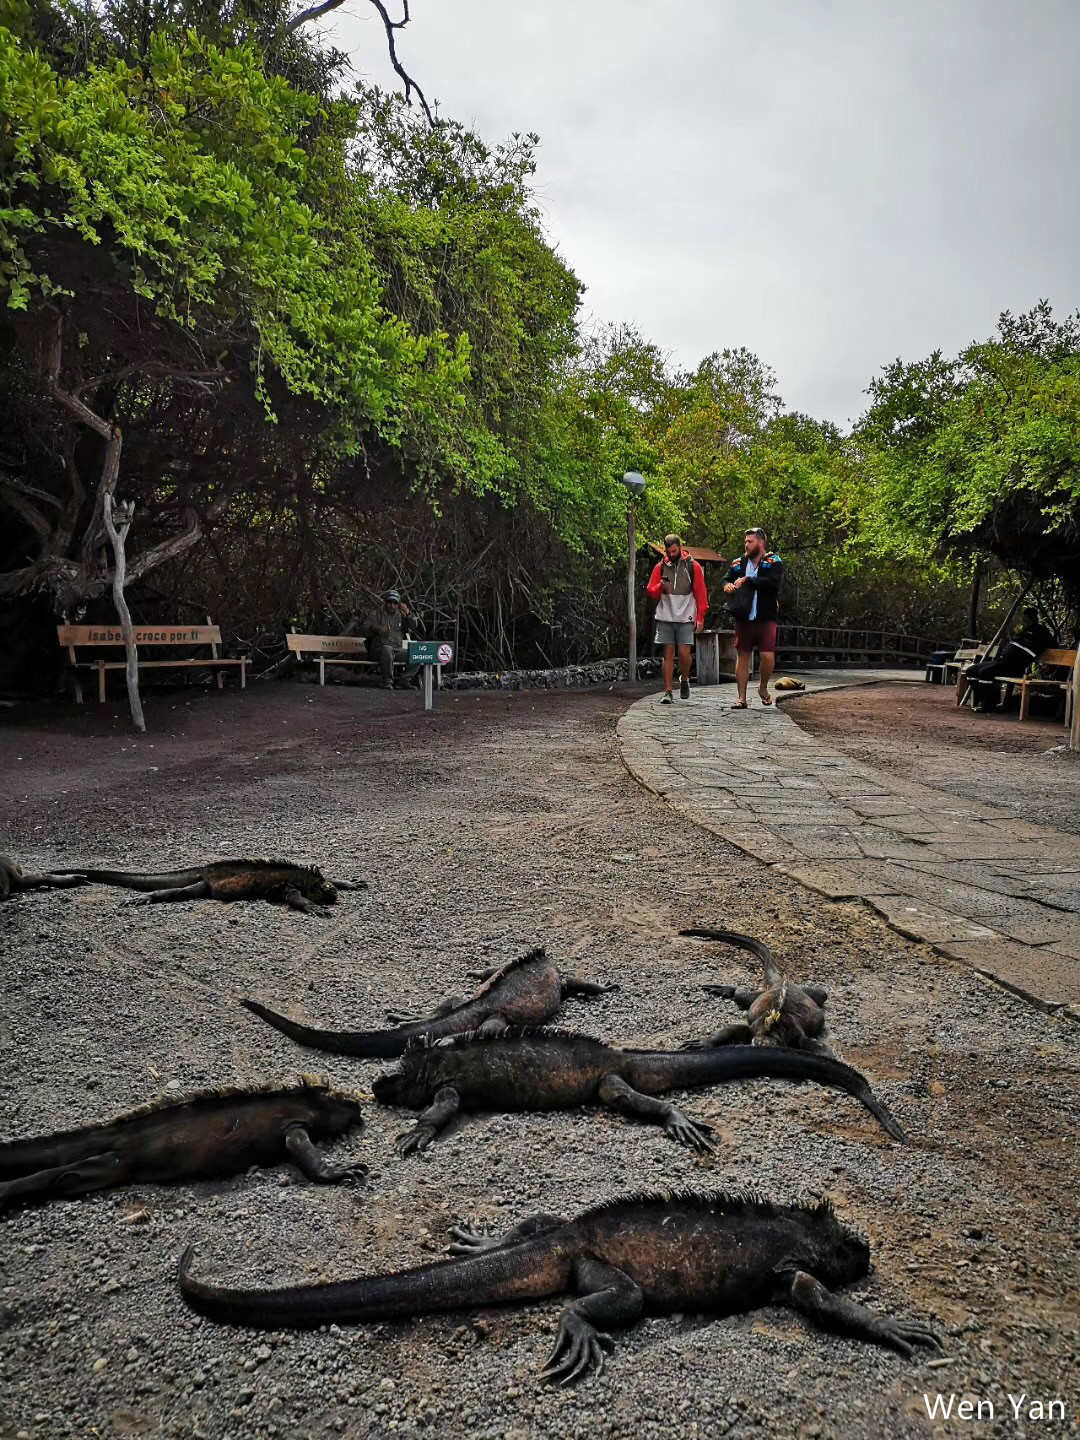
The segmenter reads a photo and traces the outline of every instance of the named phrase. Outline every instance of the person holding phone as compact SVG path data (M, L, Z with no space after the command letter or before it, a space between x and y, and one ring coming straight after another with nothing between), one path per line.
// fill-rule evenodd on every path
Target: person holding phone
M664 688L662 704L674 704L673 690L675 654L678 649L680 681L680 697L685 700L690 697L689 677L695 633L703 630L708 603L703 567L689 555L678 535L670 534L664 537L664 557L657 563L647 584L647 594L656 604L655 642L663 647L662 665Z

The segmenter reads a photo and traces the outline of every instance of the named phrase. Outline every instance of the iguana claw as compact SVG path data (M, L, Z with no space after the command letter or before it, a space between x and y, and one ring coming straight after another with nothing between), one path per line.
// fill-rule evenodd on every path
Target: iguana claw
M450 1227L451 1242L448 1247L451 1254L471 1254L498 1247L498 1237L493 1227L483 1224L475 1226L467 1222Z
M554 1349L540 1373L540 1378L558 1383L564 1387L572 1384L590 1371L601 1372L605 1361L605 1351L609 1352L615 1347L611 1335L599 1331L569 1309L561 1317L559 1331Z
M395 1149L400 1158L405 1158L414 1153L420 1153L430 1147L434 1140L437 1132L433 1126L419 1123L410 1130L399 1135L395 1142Z

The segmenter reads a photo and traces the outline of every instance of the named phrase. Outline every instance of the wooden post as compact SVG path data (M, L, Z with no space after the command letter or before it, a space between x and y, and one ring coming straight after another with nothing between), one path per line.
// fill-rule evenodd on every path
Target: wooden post
M134 728L141 733L146 729L138 685L138 658L131 618L124 593L126 578L125 541L134 515L134 506L132 502L116 507L114 517L114 498L111 489L106 491L103 501L103 520L113 551L114 562L112 587L114 602L120 620L126 656L126 677L129 703ZM115 461L111 471L115 475L119 457L120 434L118 429L114 431Z
M1069 742L1069 749L1080 752L1080 702L1080 658L1080 645L1078 645L1077 658L1074 663L1072 675L1071 708L1071 718Z
M637 642L635 580L636 557L635 520L633 494L628 492L627 504L628 563L627 572L628 644L628 678L631 683L637 681Z

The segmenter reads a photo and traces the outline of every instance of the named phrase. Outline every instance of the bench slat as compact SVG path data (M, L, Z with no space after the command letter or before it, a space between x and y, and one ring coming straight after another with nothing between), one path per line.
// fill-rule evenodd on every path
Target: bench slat
M213 625L194 626L134 626L133 632L136 645L212 645L221 643L220 627ZM57 626L59 645L85 647L124 646L122 630L118 626L100 625L83 626Z
M289 632L286 636L287 648L294 653L309 653L317 655L328 655L336 653L367 655L367 641L362 637L301 634Z

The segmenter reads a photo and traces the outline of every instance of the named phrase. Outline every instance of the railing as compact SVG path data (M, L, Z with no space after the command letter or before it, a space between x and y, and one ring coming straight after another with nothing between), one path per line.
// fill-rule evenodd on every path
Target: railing
M839 628L798 626L781 624L778 631L777 653L788 661L805 660L809 663L851 664L890 660L901 663L925 664L933 652L940 648L952 648L950 644L891 630L862 630Z

